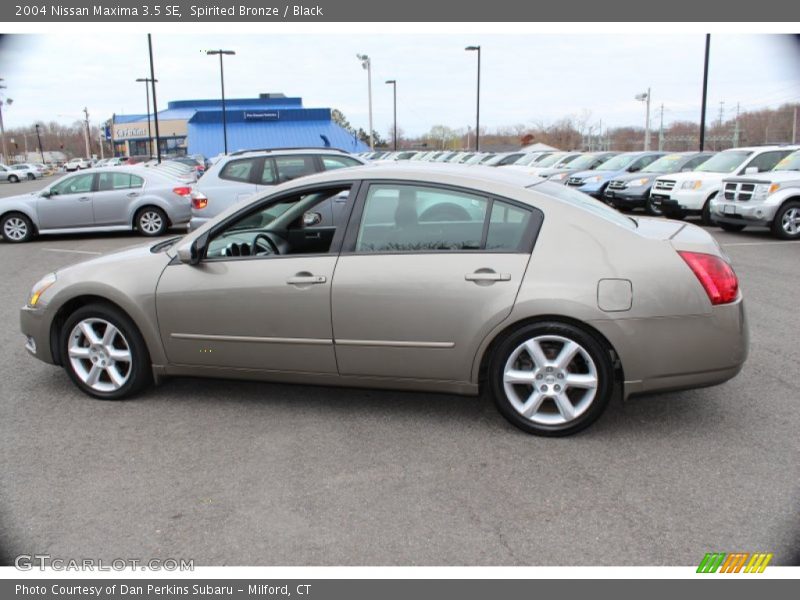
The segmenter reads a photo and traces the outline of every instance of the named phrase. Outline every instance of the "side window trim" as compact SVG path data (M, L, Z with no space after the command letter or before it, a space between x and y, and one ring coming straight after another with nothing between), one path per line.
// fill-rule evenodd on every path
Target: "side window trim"
M532 252L544 219L542 211L536 207L508 198L495 196L490 193L482 193L467 188L414 180L371 180L362 181L350 213L342 245L340 251L340 255L378 256L390 254L415 255L422 254L446 254L491 253L506 254L511 253L528 254ZM488 202L482 231L481 250L457 250L453 251L431 250L423 250L411 252L356 252L356 247L360 227L369 190L374 185L403 185L435 188L451 191L462 194L466 193L483 198ZM530 222L516 250L486 250L485 246L488 238L488 232L491 222L492 209L495 201L501 202L532 213Z

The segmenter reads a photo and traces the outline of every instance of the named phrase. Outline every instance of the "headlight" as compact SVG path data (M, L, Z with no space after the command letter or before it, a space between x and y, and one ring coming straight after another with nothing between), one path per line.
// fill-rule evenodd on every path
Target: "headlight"
M55 273L50 273L37 282L33 287L31 291L28 303L29 307L35 307L44 291L54 284L56 281L56 277Z
M770 194L774 193L780 189L780 183L773 183L771 184L759 184L755 186L753 195L754 199L759 200L763 200Z
M650 180L649 178L641 178L639 179L633 180L628 182L626 186L627 187L638 187L646 185Z
M589 183L597 183L601 181L602 177L600 176L593 176L586 178L583 182L584 184Z
M549 178L552 180L557 181L558 181L562 180L567 177L567 173L558 173L560 174L556 174Z
M697 190L701 188L703 183L702 180L690 180L688 181L684 181L681 186L681 189L690 189Z

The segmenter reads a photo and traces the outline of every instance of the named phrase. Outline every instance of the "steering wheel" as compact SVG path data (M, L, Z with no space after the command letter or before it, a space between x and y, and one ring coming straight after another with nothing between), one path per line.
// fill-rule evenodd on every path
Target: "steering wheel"
M256 255L273 254L277 255L281 253L274 241L265 233L259 233L254 238L252 244L252 254ZM260 244L259 242L265 242Z

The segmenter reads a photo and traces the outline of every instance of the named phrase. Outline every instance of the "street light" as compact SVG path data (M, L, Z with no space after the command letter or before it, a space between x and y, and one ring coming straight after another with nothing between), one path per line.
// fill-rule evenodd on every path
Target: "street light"
M638 101L646 102L646 116L645 127L644 150L647 151L650 149L650 112L651 92L649 87L646 92L638 94L634 97Z
M397 99L396 90L397 84L396 80L387 80L385 83L393 86L393 150L397 152Z
M476 112L476 125L475 146L476 152L479 151L479 143L480 111L480 89L481 67L481 46L477 45L478 46L468 46L464 49L467 51L477 51L477 89Z
M2 138L2 144L3 160L10 162L7 150L5 133L2 114L2 109L4 102L6 106L13 104L13 100L10 98L6 98L5 101L0 97L0 138ZM0 84L0 89L6 89L6 86ZM4 79L0 77L0 81L4 81Z
M370 149L374 150L373 136L372 99L371 74L371 61L368 55L362 54L356 54L357 58L361 61L362 68L366 70L368 75L368 91L369 127L369 141Z
M145 77L146 78L137 78L135 82L145 83L146 95L147 117L148 145L148 156L152 157L152 137L150 119L150 99L149 84L157 82L158 80Z
M228 155L227 132L227 124L225 98L224 78L223 55L236 55L235 51L218 49L220 50L207 50L206 54L210 56L219 55L221 88L222 108L223 125L224 147L224 154Z

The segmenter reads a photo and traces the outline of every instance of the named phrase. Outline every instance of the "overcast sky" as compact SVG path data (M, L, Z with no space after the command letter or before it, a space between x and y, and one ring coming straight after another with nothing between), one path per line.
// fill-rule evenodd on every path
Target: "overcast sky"
M436 123L461 128L474 123L476 54L463 51L466 45L482 45L482 99L481 124L489 127L554 120L591 111L592 121L610 125L644 125L644 107L632 97L652 87L654 128L658 126L658 108L663 101L666 121L699 118L704 35L448 35L411 34L357 35L351 34L235 35L153 35L159 107L164 109L169 100L219 97L219 62L203 53L206 48L234 49L238 55L225 58L225 80L227 97L253 97L263 91L303 97L306 107L339 107L354 125L367 128L367 78L355 53L370 54L373 66L373 108L375 129L385 135L392 125L392 95L385 79L398 79L398 125L410 136L423 133ZM28 125L36 120L72 123L87 105L92 123L99 123L113 114L145 113L145 91L135 78L149 76L146 35L97 35L86 33L78 35L40 35L6 36L0 51L0 76L5 79L4 95L13 99L13 106L2 106L6 127ZM718 119L721 100L727 117L734 115L737 101L746 110L800 100L800 49L788 35L712 35L709 99L709 118Z

